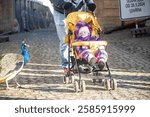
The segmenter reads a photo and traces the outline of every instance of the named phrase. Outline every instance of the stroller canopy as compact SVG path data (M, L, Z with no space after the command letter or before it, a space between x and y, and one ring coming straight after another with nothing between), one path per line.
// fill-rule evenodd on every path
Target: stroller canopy
M73 12L69 14L66 19L66 28L74 31L75 29L76 24L80 21L87 22L85 23L91 24L91 25L94 30L97 29L95 30L100 30L101 31L102 30L98 22L97 21L96 17L92 14L88 12Z
M66 27L67 33L70 29L73 33L72 37L75 38L74 32L76 27L76 24L80 21L85 22L91 25L92 27L92 36L98 36L98 31L101 32L99 31L103 31L102 30L98 22L97 21L96 17L92 14L88 12L73 12L69 14L66 19ZM65 41L67 42L68 38L67 40L67 37Z

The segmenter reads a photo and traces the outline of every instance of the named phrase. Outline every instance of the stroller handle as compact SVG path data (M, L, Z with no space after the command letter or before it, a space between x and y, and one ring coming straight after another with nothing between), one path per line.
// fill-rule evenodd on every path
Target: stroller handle
M101 46L107 46L107 41L84 41L80 42L73 42L72 45L73 47L80 46L91 46L89 47L98 46L96 47Z

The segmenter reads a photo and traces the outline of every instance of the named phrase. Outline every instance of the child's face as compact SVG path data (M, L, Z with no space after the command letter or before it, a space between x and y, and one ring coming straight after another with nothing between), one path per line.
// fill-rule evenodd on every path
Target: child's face
M91 34L90 33L90 32L88 27L86 26L84 26L80 28L79 31L78 36L81 37L85 37Z

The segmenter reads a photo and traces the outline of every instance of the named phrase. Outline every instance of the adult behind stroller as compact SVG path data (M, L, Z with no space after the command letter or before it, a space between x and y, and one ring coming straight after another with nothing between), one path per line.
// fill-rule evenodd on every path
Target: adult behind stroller
M93 50L98 47L103 46L107 47L107 42L105 41L99 40L101 41L75 41L76 37L76 24L81 21L91 25L92 33L91 35L100 39L102 30L94 15L90 13L86 12L73 12L69 14L66 19L66 23L67 35L65 40L68 45L68 61L70 61L69 64L69 70L68 74L64 76L64 82L67 84L70 80L73 84L74 82L74 88L75 92L84 91L86 90L85 81L81 79L81 72L82 72L80 68L81 65L85 65L88 66L87 72L84 73L91 73L97 78L92 78L94 83L98 80L99 82L103 81L104 85L107 90L111 90L110 89L114 90L117 88L117 84L116 80L111 78L111 75L109 67L106 60L105 65L107 69L107 70L109 78L107 78L103 80L99 77L104 75L101 74L101 72L105 70L101 69L98 69L94 70L93 68L96 66L92 66L91 63L87 62L84 60L77 54L76 47L88 46L92 50ZM79 78L78 80L74 81L73 74L74 76L75 71L77 71ZM71 56L70 51L72 52L73 56ZM89 67L92 67L92 70L91 68ZM73 73L71 71L72 69Z

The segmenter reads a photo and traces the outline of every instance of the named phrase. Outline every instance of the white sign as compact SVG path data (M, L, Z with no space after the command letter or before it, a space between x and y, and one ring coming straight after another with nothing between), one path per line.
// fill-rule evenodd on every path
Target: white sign
M146 17L150 17L150 0L119 0L120 6L120 16L121 20L135 19L136 17L136 19Z

